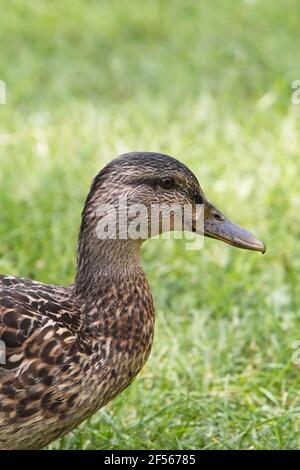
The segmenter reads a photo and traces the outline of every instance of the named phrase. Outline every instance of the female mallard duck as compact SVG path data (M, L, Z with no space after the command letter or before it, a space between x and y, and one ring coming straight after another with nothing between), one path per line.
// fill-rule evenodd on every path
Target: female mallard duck
M192 207L191 218L188 222L188 229L226 242L237 247L264 252L265 246L248 232L231 222L207 200L194 174L184 165L172 157L156 153L142 152L123 155L110 162L97 176L94 180L83 211L78 246L77 271L74 285L67 287L47 285L34 281L4 275L0 277L0 346L5 347L5 355L0 366L0 449L27 449L40 448L66 433L107 403L128 386L144 365L150 353L154 330L154 311L152 297L140 263L140 248L146 236L132 236L120 237L120 226L116 238L99 236L98 229L99 220L104 217L98 207L116 207L119 197L125 197L129 208L137 203L147 206L165 203ZM196 204L202 204L204 209L204 228L196 228ZM147 224L151 223L151 210L147 215ZM158 231L164 231L160 223ZM149 237L154 234L149 230Z

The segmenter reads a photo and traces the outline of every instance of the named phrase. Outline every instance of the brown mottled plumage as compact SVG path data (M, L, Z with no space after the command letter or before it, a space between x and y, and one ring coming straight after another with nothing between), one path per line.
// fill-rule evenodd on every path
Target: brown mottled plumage
M145 363L151 350L154 330L154 311L151 293L140 263L140 250L143 239L131 239L101 240L96 236L97 208L100 203L115 203L120 195L126 195L129 204L139 202L148 206L154 203L205 204L205 235L222 240L240 247L264 252L264 246L247 232L233 224L207 201L193 173L185 166L171 157L147 152L127 154L115 159L96 176L84 208L78 246L77 272L74 285L67 287L54 286L11 276L0 276L0 340L6 345L6 364L0 364L0 449L34 449L43 447L55 439L71 430L87 417L103 406L129 385Z

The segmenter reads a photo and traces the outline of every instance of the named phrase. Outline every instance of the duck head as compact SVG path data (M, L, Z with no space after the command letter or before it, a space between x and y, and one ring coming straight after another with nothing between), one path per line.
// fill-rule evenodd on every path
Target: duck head
M183 227L186 230L219 240L239 248L265 253L265 245L249 232L227 218L221 211L211 204L205 195L196 177L189 168L175 158L162 154L150 152L132 152L121 156L111 161L95 178L84 209L81 232L93 225L91 221L98 221L98 238L102 238L135 239L141 241L168 230L178 230L178 221L174 208L191 208ZM169 210L169 226L165 227L160 214L158 224L152 224L156 207L165 211ZM108 219L116 225L117 229L115 233L101 232L101 223L99 228L99 219L106 224ZM202 224L197 223L201 213ZM119 206L122 198L124 207ZM131 222L131 230L127 230ZM127 210L127 217L124 217Z

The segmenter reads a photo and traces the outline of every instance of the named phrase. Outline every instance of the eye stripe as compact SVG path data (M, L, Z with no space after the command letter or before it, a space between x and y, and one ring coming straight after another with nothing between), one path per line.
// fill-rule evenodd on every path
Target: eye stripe
M173 180L174 186L166 188L164 189L173 189L177 187L183 192L185 193L187 197L192 197L197 204L203 204L203 197L199 191L185 186L185 185L175 181L174 177L168 177L148 176L150 177L135 178L131 179L130 184L134 186L146 185L150 187L157 188L162 187L163 189L162 183L162 179L166 178L170 178Z
M175 182L173 177L161 177L163 178L157 177L148 177L150 178L145 177L143 178L136 178L130 181L130 184L135 185L146 185L154 187L160 186L163 187L163 180L168 179L170 178L175 187Z
M159 180L156 178L148 178L144 177L146 178L136 178L130 181L130 184L135 186L144 185L153 186L153 187L157 186Z

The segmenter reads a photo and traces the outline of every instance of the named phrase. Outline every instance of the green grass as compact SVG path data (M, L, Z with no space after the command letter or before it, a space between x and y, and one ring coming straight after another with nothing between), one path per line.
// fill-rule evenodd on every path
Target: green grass
M0 18L1 79L7 84L7 104L0 107L0 272L31 277L54 283L70 283L74 275L74 255L81 210L90 180L98 170L115 155L132 150L158 150L178 157L193 169L210 199L234 220L251 230L266 242L268 249L266 256L234 249L209 239L201 252L184 251L184 241L149 241L144 246L143 263L152 288L157 309L156 336L152 354L144 370L129 389L73 432L49 447L64 449L200 448L211 449L299 449L300 373L291 362L293 340L300 339L300 251L299 138L300 108L291 104L291 81L300 78L299 47L298 0L274 1L235 0L203 2L187 1L125 1L30 0L26 1L1 2L3 13Z

